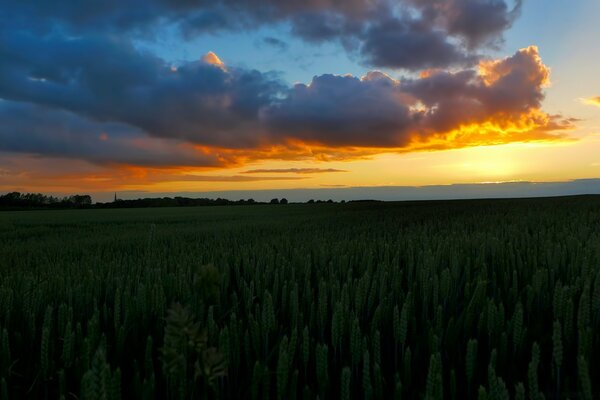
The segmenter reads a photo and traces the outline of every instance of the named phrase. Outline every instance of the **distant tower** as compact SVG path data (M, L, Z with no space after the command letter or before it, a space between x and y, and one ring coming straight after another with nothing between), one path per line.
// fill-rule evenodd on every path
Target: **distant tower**
M117 196L115 191L114 198L114 202L117 202Z

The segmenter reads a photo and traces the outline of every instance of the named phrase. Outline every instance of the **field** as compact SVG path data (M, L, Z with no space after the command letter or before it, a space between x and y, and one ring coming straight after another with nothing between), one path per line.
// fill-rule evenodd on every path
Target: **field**
M272 399L420 399L593 399L600 393L600 239L600 198L594 197L542 199L388 203L302 204L176 208L1 212L0 221L0 399L194 399L199 398Z

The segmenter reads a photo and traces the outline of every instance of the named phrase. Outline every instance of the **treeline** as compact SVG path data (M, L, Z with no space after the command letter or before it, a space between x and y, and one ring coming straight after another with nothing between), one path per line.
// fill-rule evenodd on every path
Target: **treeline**
M267 202L257 201L251 198L247 199L231 200L220 198L213 199L207 198L170 197L154 198L145 198L126 200L117 199L111 202L102 202L92 203L92 197L89 195L73 195L61 198L37 193L26 193L12 192L4 195L0 195L0 209L20 210L21 209L42 209L95 208L137 208L160 207L182 207L205 206L242 205L275 204L288 204L288 200L284 198L279 199L275 198ZM336 203L330 199L326 201L310 199L307 204Z
M207 198L191 198L178 196L173 198L169 197L157 198L147 198L128 200L122 200L118 199L112 202L102 203L95 203L93 207L100 208L136 208L159 207L182 207L205 206L240 205L281 204L285 205L289 203L286 198L274 198L267 202L257 201L251 198L247 199L231 200L220 198L213 199ZM305 203L310 204L336 203L330 199L326 201L322 200L316 200L312 199ZM346 202L342 199L341 203Z
M173 198L167 197L161 198L147 198L128 200L117 200L112 202L102 203L96 203L94 206L98 208L136 208L159 207L179 207L202 206L242 205L267 204L263 202L258 202L253 199L243 199L235 201L221 198L214 199L206 198L198 198L176 197Z
M92 198L88 195L73 195L60 198L39 193L28 193L24 194L17 192L12 192L4 195L0 195L0 208L20 209L39 208L88 208L92 206Z

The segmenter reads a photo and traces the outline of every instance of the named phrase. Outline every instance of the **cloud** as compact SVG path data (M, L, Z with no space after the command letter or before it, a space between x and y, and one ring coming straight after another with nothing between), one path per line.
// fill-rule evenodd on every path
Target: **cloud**
M198 182L245 182L268 181L300 180L306 178L302 177L288 177L276 176L272 177L268 176L249 176L237 175L225 176L203 175L198 175L186 174L188 175L171 176L164 181L175 181Z
M595 97L583 98L579 100L584 104L600 107L600 96L596 96Z
M226 68L214 53L206 54L202 60L185 63L174 68L163 60L135 49L131 43L120 38L94 37L69 38L53 35L41 39L28 32L14 33L0 30L0 97L10 100L29 102L70 111L100 121L118 122L134 126L154 136L179 139L197 143L231 147L255 146L260 139L259 110L269 105L284 87L276 76L246 69Z
M535 46L519 50L511 57L481 62L478 70L469 69L452 72L437 70L431 71L418 78L397 80L379 72L372 72L363 77L324 75L315 77L309 85L299 84L290 90L285 98L270 108L266 114L273 130L288 138L334 147L347 146L395 148L416 148L429 145L438 140L467 146L471 144L500 143L523 140L547 140L561 137L548 132L569 128L572 124L558 116L551 116L541 111L541 102L544 97L543 89L549 82L549 70L542 62Z
M406 19L391 18L371 25L364 33L360 52L364 64L380 67L393 68L403 68L413 70L417 70L425 68L439 68L457 65L468 65L476 61L475 56L466 54L462 48L449 40L446 33L439 30L433 30L427 21L405 18Z
M225 161L215 155L199 151L187 143L174 139L160 139L150 137L139 129L121 123L105 122L94 122L67 111L49 109L47 107L9 101L5 101L0 104L0 151L34 154L53 157L82 159L99 164L127 164L145 166L168 166L179 165L213 167L225 165Z
M549 84L549 71L533 46L504 59L479 61L481 51L498 43L520 12L522 1L494 0L289 0L235 0L220 2L206 0L103 2L62 1L49 3L25 0L5 5L0 16L0 100L0 114L2 118L0 150L46 156L86 160L93 163L167 167L175 165L211 167L231 166L262 159L326 160L364 157L384 151L406 151L565 138L562 132L574 122L542 111L543 88ZM277 74L227 65L213 52L175 66L135 45L150 40L150 33L179 30L184 38L227 30L251 30L267 25L275 29L278 25L289 26L292 33L309 42L336 41L367 65L423 72L401 79L372 70L363 77L328 74L315 76L309 84L286 85ZM266 37L264 42L281 48L286 44L274 37Z
M245 174L268 173L283 173L306 174L330 173L335 172L346 172L348 171L338 169L328 168L286 168L284 169L256 169L244 171Z
M280 51L284 51L288 49L289 45L286 42L274 37L264 37L262 41L264 43L270 46L275 48Z
M309 85L299 84L290 90L286 98L271 107L266 115L272 129L282 135L311 143L318 143L333 146L370 146L377 145L385 147L403 146L407 142L397 137L396 132L405 129L414 123L408 107L398 98L397 82L388 77L382 75L374 79L362 79L350 76L323 75L315 77Z
M223 70L226 70L225 64L223 62L214 52L210 51L209 52L202 56L201 59L205 64L214 66Z
M4 153L0 151L0 191L40 191L38 190L71 192L75 191L128 190L141 187L151 188L164 187L168 184L171 189L174 184L178 187L204 187L211 183L244 183L276 181L287 181L294 182L304 180L308 177L296 176L267 176L231 175L199 173L196 167L169 167L135 166L107 164L91 164L77 159L48 157L43 156L26 154Z
M318 0L314 1L290 0L283 2L276 0L232 0L228 1L194 0L169 1L165 0L134 0L126 2L107 2L95 1L84 4L74 1L65 1L41 4L34 0L24 0L5 7L7 19L22 18L26 17L36 19L40 25L45 26L60 23L75 31L81 32L98 31L127 31L142 34L150 27L162 23L177 24L189 34L207 31L238 29L248 29L259 25L280 22L302 13L335 13L349 18L364 19L373 8L389 2L385 0L351 0L347 1L331 0Z
M536 47L531 46L503 59L481 61L476 69L429 70L416 77L398 79L374 70L361 77L327 74L314 77L311 83L288 87L272 74L225 65L215 53L209 53L198 60L173 67L163 60L138 50L120 39L103 37L67 38L52 35L41 40L26 32L8 35L0 30L0 99L0 112L4 126L0 127L0 150L85 159L97 163L122 163L134 165L177 165L216 166L239 165L247 161L265 159L313 159L324 160L360 157L378 152L450 148L521 141L563 139L562 130L571 127L573 121L543 112L544 89L549 83L549 69L543 64Z
M549 82L549 69L542 63L537 47L531 46L520 50L513 55L500 60L482 61L479 66L479 71L467 70L456 72L435 71L421 78L403 82L403 89L424 105L427 111L422 113L422 121L426 131L433 132L443 132L472 123L481 123L492 120L498 121L499 124L530 122L540 126L547 125L544 121L537 121L535 116L530 116L531 111L537 115L544 97L543 89Z
M522 0L515 0L511 9L505 0L409 0L421 13L425 22L440 27L448 34L463 39L469 48L473 48L485 44L493 44L501 40L502 32L509 28L520 14L522 6Z
M67 32L69 37L83 37L103 33L113 37L131 37L150 41L157 31L179 31L183 39L225 31L251 31L264 26L275 27L289 24L292 34L309 42L334 41L342 44L347 50L363 56L363 62L371 66L413 69L461 64L472 59L472 51L501 41L503 32L511 26L521 10L521 0L516 0L511 8L508 0L308 0L232 0L228 1L192 0L173 1L159 0L116 2L88 2L64 1L41 4L34 0L24 0L5 5L0 22L13 31L25 30L37 36L44 36L51 32ZM284 43L267 40L270 44L281 47ZM409 54L415 52L412 59Z

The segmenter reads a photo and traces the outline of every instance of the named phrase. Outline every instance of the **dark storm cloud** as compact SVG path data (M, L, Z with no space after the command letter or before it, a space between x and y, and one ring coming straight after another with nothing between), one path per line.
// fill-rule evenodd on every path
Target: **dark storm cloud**
M259 109L270 104L282 87L276 77L251 70L227 69L208 60L187 63L176 68L151 55L137 51L130 43L117 38L87 37L75 39L51 36L40 39L27 33L9 33L5 31L0 34L0 97L13 100L30 102L68 110L102 121L118 121L138 127L155 136L177 138L210 145L253 146L260 137L260 128L257 124Z
M320 42L337 39L343 40L344 44L355 41L357 41L358 37L364 30L366 26L366 22L361 19L350 19L346 16L342 14L328 11L329 12L305 12L295 15L291 18L292 32L296 35L310 42Z
M83 2L75 0L58 0L51 2L41 2L34 0L23 0L16 2L2 0L0 4L6 10L5 15L14 19L32 17L40 20L41 25L56 23L66 24L70 28L82 32L101 29L107 31L137 30L142 31L150 25L154 25L159 21L183 24L185 29L194 29L200 31L219 29L238 29L254 25L277 22L304 13L335 13L357 19L365 18L372 9L387 4L389 0L288 0L284 1L276 0L144 0L114 1L90 0Z
M347 51L356 56L361 63L368 66L414 70L429 68L472 64L477 61L475 55L459 41L451 39L447 31L438 28L430 21L412 16L405 12L396 15L388 9L381 9L377 12L373 12L369 20L352 19L336 13L306 13L295 16L292 20L292 32L303 39L313 42L321 42L335 40L339 41Z
M267 118L273 129L281 134L309 142L338 146L350 145L361 146L369 146L378 145L386 147L400 146L406 143L405 138L395 134L415 125L415 121L407 106L397 97L400 93L395 82L384 74L374 73L363 79L352 76L323 75L313 78L310 85L298 84L290 90L286 98L268 110Z
M522 0L515 0L511 9L505 0L410 0L422 13L424 21L442 27L446 32L463 38L471 48L489 42L496 42L501 36L502 32L509 28L520 13L522 6Z
M175 165L200 166L217 166L222 163L214 155L204 154L195 151L185 144L175 140L150 139L138 129L118 123L96 123L69 112L53 110L41 106L0 100L0 151L32 154L51 157L83 159L98 164L130 164L144 166L171 166Z
M365 33L363 43L360 51L365 64L390 68L400 67L412 70L417 70L425 68L440 68L455 65L465 65L476 61L475 57L464 53L462 49L448 40L446 33L438 30L434 30L422 20L408 19L388 19L371 25Z
M463 64L472 59L474 51L480 46L496 42L515 19L520 9L520 0L511 9L505 0L357 0L343 1L333 0L289 1L267 0L198 0L194 1L136 0L121 2L60 0L51 2L41 2L30 0L11 2L0 0L3 11L0 23L40 35L54 31L62 31L80 37L99 33L149 39L162 28L176 26L185 38L224 31L252 30L266 24L289 23L293 34L311 42L338 41L349 51L357 53L369 66L414 69Z

